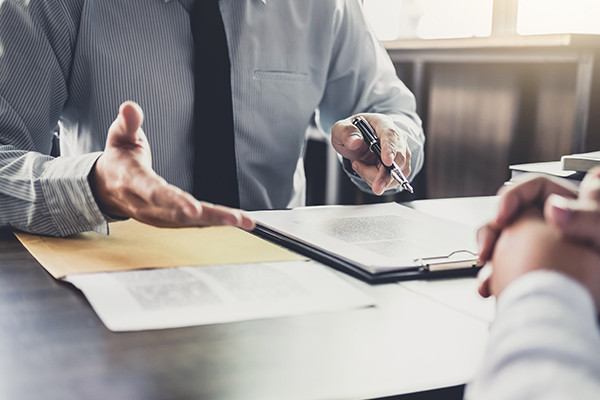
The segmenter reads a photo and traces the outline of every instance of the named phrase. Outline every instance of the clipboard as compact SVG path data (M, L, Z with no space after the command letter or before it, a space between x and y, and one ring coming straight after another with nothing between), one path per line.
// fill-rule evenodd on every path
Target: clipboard
M476 254L468 250L459 250L448 255L422 258L415 259L415 267L378 273L370 273L358 265L336 255L311 246L284 235L259 224L252 233L264 239L329 266L335 269L372 284L423 279L437 279L476 276L481 267ZM470 255L470 259L452 260L452 256L459 253Z
M462 224L428 215L394 203L359 206L338 206L308 207L296 210L297 215L314 211L316 215L327 215L328 209L334 216L331 222L339 215L349 218L373 215L399 215L406 218L413 218L420 222L441 231L433 240L444 241L444 232L448 232L450 244L458 246L448 251L449 246L441 246L439 250L433 245L427 254L404 260L402 265L379 268L369 268L364 261L344 254L343 247L329 248L316 244L311 237L294 231L292 214L295 210L279 211L266 211L251 213L257 222L257 226L253 233L258 236L369 283L382 283L406 280L450 278L454 277L475 276L481 267L476 251L475 233L474 229ZM278 223L288 218L292 223ZM320 226L325 226L329 223L325 219ZM467 239L464 243L460 240L463 236ZM462 247L462 243L469 246Z

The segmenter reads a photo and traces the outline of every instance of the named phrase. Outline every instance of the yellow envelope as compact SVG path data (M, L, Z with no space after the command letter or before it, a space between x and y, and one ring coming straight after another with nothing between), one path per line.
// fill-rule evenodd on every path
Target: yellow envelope
M119 271L148 268L157 268L181 266L196 266L302 260L306 258L262 239L240 229L228 226L172 229L152 227L133 220L129 220L110 224L110 236L93 232L79 233L67 238L57 238L20 233L14 233L24 246L53 277L60 279L70 274Z

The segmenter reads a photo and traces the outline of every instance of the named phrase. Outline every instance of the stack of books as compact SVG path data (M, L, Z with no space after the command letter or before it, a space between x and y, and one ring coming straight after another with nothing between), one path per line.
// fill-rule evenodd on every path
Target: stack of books
M511 173L511 180L505 184L512 184L520 176L527 173L537 173L565 179L578 186L588 170L595 166L600 165L600 151L595 151L586 153L567 155L563 156L560 161L556 161L532 163L513 165L509 166Z
M561 161L552 161L548 162L530 163L513 165L509 166L511 173L511 180L505 183L508 185L513 184L515 180L519 178L522 175L529 173L536 173L565 179L578 186L586 173L570 170L563 170Z
M564 170L570 170L580 172L586 172L590 169L596 166L600 165L600 151L591 152L578 154L566 155L561 158L562 168Z

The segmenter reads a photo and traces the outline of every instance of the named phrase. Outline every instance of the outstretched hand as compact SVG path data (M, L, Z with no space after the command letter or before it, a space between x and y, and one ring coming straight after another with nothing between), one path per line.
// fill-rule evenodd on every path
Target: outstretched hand
M236 226L249 230L254 227L254 223L243 211L199 201L191 195L168 183L153 171L150 148L146 136L141 128L143 121L143 112L135 102L125 102L120 106L119 114L109 129L105 150L98 159L90 175L90 183L96 200L102 211L110 215L132 218L144 223L161 227L197 227L215 225L229 225Z

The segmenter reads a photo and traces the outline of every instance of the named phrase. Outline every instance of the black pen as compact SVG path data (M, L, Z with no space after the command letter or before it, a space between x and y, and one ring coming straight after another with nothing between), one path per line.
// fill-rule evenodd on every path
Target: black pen
M373 152L381 163L390 174L401 186L404 190L408 190L411 194L415 192L409 182L402 172L397 164L393 161L391 166L386 166L381 159L381 145L375 131L365 118L361 116L357 116L352 120L352 124L358 128L361 133L364 140L369 147L370 151Z

